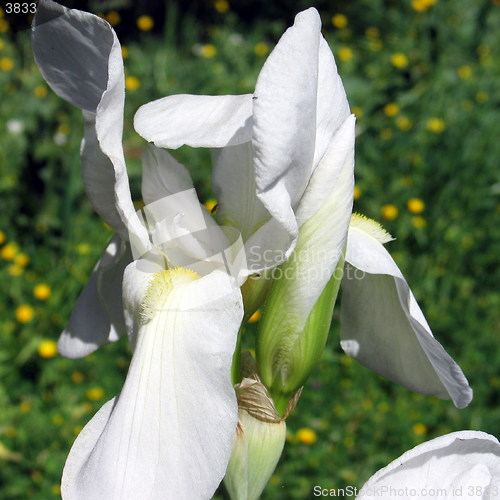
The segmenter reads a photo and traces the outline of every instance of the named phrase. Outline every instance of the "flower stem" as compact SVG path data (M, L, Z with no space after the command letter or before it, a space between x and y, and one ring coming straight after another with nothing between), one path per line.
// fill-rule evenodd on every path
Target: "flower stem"
M232 384L235 385L241 382L241 346L243 334L245 327L243 322L238 332L236 347L233 356L231 370Z

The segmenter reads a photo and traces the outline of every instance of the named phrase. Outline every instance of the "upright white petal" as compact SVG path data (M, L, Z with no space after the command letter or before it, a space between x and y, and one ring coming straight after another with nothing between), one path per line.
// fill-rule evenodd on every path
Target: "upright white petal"
M280 269L280 274L275 275L281 278L274 282L268 297L269 304L276 305L276 314L269 314L270 305L263 320L269 329L277 335L282 331L284 336L296 332L295 342L299 342L299 334L302 330L312 309L332 275L342 255L346 240L348 227L352 209L352 196L354 184L354 140L338 143L338 148L332 147L329 155L324 156L329 168L339 173L338 177L322 207L301 227L297 245L292 256Z
M183 145L188 145L194 147L220 147L239 144L251 140L252 128L252 95L244 95L207 96L187 95L173 95L153 101L139 108L134 119L134 128L143 138L159 147L175 149Z
M361 227L350 227L348 238L346 259L348 263L342 283L341 344L346 353L377 373L416 392L452 400L458 408L466 407L472 399L472 391L462 371L434 337L407 283L396 264L380 242Z
M66 8L50 0L42 0L38 5L33 27L33 48L36 61L46 81L58 95L84 111L85 131L82 147L83 178L88 195L96 210L109 224L126 239L130 229L147 243L147 234L137 219L130 195L122 146L124 94L124 78L121 48L115 33L109 24L102 19L89 13Z
M297 226L292 207L300 200L312 172L315 143L318 78L318 56L321 24L319 15L315 9L310 9L297 15L293 26L287 30L267 60L258 78L254 97L253 120L253 144L255 159L255 172L258 195L273 217L295 238L297 231Z
M230 380L230 366L243 311L240 291L226 274L218 271L199 279L188 276L182 283L184 271L173 271L178 273L172 286L156 277L151 282L143 302L138 341L123 390L117 397L106 404L87 425L73 445L63 473L62 492L64 500L135 500L139 499L176 500L209 499L222 479L228 463L237 422L237 406L235 393ZM139 315L136 304L143 280L136 262L126 269L125 280L129 282L124 296L125 308L130 307L133 314ZM140 286L133 286L137 278Z
M122 283L124 268L133 260L129 249L125 249L125 243L117 235L110 243L95 267L89 281L85 286L78 299L67 326L61 335L58 344L58 351L64 356L70 358L80 358L89 354L105 343L116 340L125 333L122 298Z
M441 499L466 498L490 499L499 497L500 479L500 445L495 437L485 433L476 431L461 431L445 435L424 443L407 452L371 477L365 484L356 498L363 500L393 498L437 498Z
M149 145L143 155L142 195L145 203L150 204L164 197L187 190L193 189L193 183L189 173L185 167L176 160L166 151Z
M213 188L219 204L218 213L220 220L225 224L240 228L244 241L269 219L270 215L260 200L258 199L253 166L253 150L251 141L242 144L213 150L214 165L213 182Z
M350 115L342 124L334 135L312 176L296 210L296 216L299 227L313 216L321 207L336 188L336 184L344 166L346 155L353 159L354 153L355 131L355 119L354 115Z
M326 40L320 34L319 51L318 76L317 105L316 114L316 140L313 164L315 168L329 147L332 141L334 136L350 114L350 110L343 84L337 70L334 57Z

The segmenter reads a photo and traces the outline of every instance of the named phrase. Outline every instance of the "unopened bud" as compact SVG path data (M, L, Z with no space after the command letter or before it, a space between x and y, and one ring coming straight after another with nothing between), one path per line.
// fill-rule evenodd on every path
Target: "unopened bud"
M279 287L293 287L293 282L284 280L280 282L275 281L268 296L265 312L259 328L257 342L257 356L259 371L262 381L269 390L281 415L285 412L288 402L295 392L301 388L319 361L328 336L334 306L340 285L344 259L341 257L333 274L315 303L305 321L295 318L287 318L283 316L285 306L280 295Z
M285 441L286 433L286 426L285 422L278 413L266 389L256 375L251 378L245 378L235 388L237 394L239 409L239 418L235 441L232 449L232 453L224 480L224 484L232 500L257 500L260 496L275 469L281 455Z

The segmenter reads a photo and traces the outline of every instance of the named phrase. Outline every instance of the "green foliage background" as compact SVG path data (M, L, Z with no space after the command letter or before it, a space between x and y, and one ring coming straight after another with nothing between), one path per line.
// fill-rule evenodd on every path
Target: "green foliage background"
M327 352L305 388L295 413L289 418L286 451L262 498L309 499L316 484L326 488L360 487L371 474L414 445L454 430L475 429L500 435L500 381L498 259L500 252L498 159L500 155L498 103L500 2L496 1L357 0L318 3L326 37L334 51L353 111L359 117L356 156L357 196L354 209L380 221L398 239L387 245L407 278L439 341L462 367L474 390L474 402L464 410L456 410L451 403L416 395L373 374L345 356L338 345L338 316L335 312ZM83 127L79 111L60 100L46 86L34 62L27 30L14 30L16 20L0 17L0 258L0 498L56 499L62 466L75 436L102 404L120 391L131 357L125 340L108 346L80 361L44 355L43 347L57 339L92 268L112 234L97 217L85 197L79 171L79 145ZM134 200L140 201L140 155L146 145L132 128L133 113L141 104L174 93L234 94L252 92L260 67L285 28L291 24L300 3L284 2L253 11L246 2L190 2L190 10L169 2L159 11L151 9L155 25L150 33L136 28L137 15L149 13L124 2L112 4L101 13L119 12L122 21L114 27L128 52L125 64L128 81L124 142ZM209 153L182 147L177 156L190 168L202 201L211 198ZM44 301L34 297L34 286L47 283L52 293ZM423 213L412 213L406 204L414 197L425 203ZM33 317L24 323L18 307L33 311Z

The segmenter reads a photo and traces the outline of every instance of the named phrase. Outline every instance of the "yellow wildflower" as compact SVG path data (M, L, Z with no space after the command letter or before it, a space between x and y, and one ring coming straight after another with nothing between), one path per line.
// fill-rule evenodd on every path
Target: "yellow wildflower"
M129 56L129 52L126 46L121 46L122 57L123 59L127 59Z
M61 425L64 423L64 419L62 415L58 414L56 414L52 416L52 422L56 425Z
M353 195L354 200L355 200L359 199L361 195L361 191L359 187L355 185Z
M116 11L112 11L107 14L106 13L105 19L110 25L115 26L119 24L121 20L121 18L120 14Z
M32 320L34 316L34 310L30 305L24 304L18 307L15 312L16 319L21 323L26 323Z
M0 33L6 33L9 29L9 24L6 20L2 19L0 19Z
M134 91L138 89L141 84L140 79L134 76L129 76L125 78L125 86L127 90Z
M137 24L138 28L142 31L149 31L153 28L154 24L153 20L150 16L146 15L141 15L137 20Z
M392 117L398 114L399 112L399 106L395 103L389 103L385 105L384 110L384 114L389 117Z
M39 85L35 87L33 91L35 96L39 98L43 98L47 96L48 92L48 90L46 86L44 85Z
M458 77L465 80L466 79L470 78L472 75L472 71L471 67L467 65L462 65L464 66L460 66L457 70Z
M4 57L0 59L0 70L5 71L3 72L8 72L12 70L14 66L14 63L12 59L7 57Z
M46 300L50 297L52 292L50 286L46 284L42 283L36 285L33 290L33 293L36 298L40 300Z
M29 256L23 253L20 253L14 257L14 263L22 267L25 267L29 262L30 261Z
M304 443L302 444L310 445L314 444L317 440L317 435L315 431L309 428L302 428L297 431L297 435L296 436L299 442Z
M411 121L405 116L401 116L396 119L396 125L399 129L403 131L407 131L411 129L412 125Z
M444 121L443 120L439 118L433 117L428 120L426 125L428 130L435 133L441 133L445 130L446 126Z
M84 379L84 374L78 371L76 371L71 374L71 380L75 383L81 383Z
M214 3L214 7L216 11L220 13L224 13L228 11L230 8L229 3L226 1L228 0L216 0Z
M21 266L14 264L8 267L8 271L9 275L15 277L20 276L23 274L24 270Z
M104 391L103 389L99 387L95 387L90 389L86 391L86 397L92 401L96 401L102 399L104 396Z
M415 216L411 218L411 222L413 226L417 229L421 229L424 228L427 224L426 220L424 217L420 216Z
M361 118L363 115L364 114L362 108L357 106L353 106L351 110L351 111L357 118Z
M427 427L422 423L416 423L412 428L413 432L418 436L424 436L427 432Z
M201 57L209 59L213 58L217 54L217 50L215 46L212 44L203 44L200 49L200 53Z
M419 198L410 198L407 203L407 207L410 212L414 214L418 214L422 213L425 209L425 203Z
M396 53L391 56L391 64L395 67L399 69L402 69L408 66L409 61L406 55L402 53Z
M77 252L81 255L85 255L89 254L91 249L89 244L85 243L82 243L77 246Z
M264 57L265 56L269 53L269 49L268 45L264 42L260 42L255 45L254 50L255 54L260 57Z
M342 61L350 61L353 57L353 52L351 48L345 46L340 48L337 52L338 58Z
M57 129L57 132L64 135L69 135L70 131L70 128L68 124L64 123L63 123L59 125Z
M51 340L43 340L39 345L37 351L38 349L38 354L43 358L50 359L48 358L53 358L57 353L57 344L55 341Z
M381 216L385 219L389 220L393 220L397 218L399 213L398 209L395 205L391 204L384 204L381 209Z
M32 405L29 401L25 400L23 400L19 405L19 409L21 413L27 413L32 410Z
M5 233L2 231L0 231L0 245L1 245L5 242L6 238Z
M332 24L337 28L345 28L348 24L348 20L346 16L342 14L337 14L332 17Z

